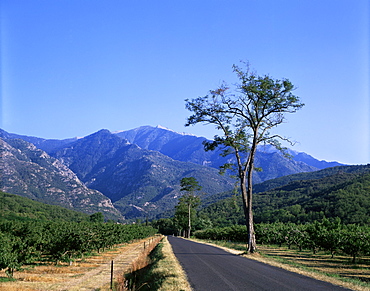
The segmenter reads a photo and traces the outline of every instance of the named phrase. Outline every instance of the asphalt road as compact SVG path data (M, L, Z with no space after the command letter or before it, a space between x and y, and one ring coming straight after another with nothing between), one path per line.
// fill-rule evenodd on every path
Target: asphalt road
M350 290L321 281L256 261L227 252L219 248L175 237L169 236L168 239L172 246L174 253L188 276L189 281L193 289L197 291L204 291L251 290L255 291L264 290L272 290L276 291L281 290L287 291L288 290L332 290L330 291L339 290Z

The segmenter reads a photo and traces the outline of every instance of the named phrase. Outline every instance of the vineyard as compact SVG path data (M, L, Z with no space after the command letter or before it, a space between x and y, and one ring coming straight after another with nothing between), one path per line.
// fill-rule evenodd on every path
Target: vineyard
M314 254L319 250L324 250L330 252L332 257L337 253L341 252L347 255L351 256L353 264L359 257L370 255L370 227L352 224L348 225L342 225L339 219L330 220L324 218L323 220L305 224L284 223L278 222L269 224L267 223L256 224L255 230L258 244L275 244L280 246L285 245L289 248L296 246L299 250L306 249L312 250ZM200 239L223 240L237 242L243 242L247 236L246 227L241 225L236 225L229 227L214 228L195 232L194 236Z
M48 221L0 221L0 269L4 269L8 277L12 277L14 271L21 270L23 265L39 262L60 264L59 263L63 262L71 264L75 260L93 252L100 252L117 244L126 243L136 239L141 239L155 234L157 231L153 228L149 226L137 225L125 225L112 223L72 222L68 222L58 221L54 222Z

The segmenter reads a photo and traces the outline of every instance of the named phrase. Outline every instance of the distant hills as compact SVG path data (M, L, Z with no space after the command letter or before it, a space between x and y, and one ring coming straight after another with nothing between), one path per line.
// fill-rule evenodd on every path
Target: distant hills
M356 223L361 224L370 224L370 164L367 165L333 167L314 172L291 175L274 179L255 185L254 206L254 214L255 222L273 222L277 221L303 223L318 220L324 217L338 217L346 224ZM215 226L221 225L244 224L245 220L240 197L235 196L213 202L200 211L200 215L209 218Z
M152 218L174 207L177 203L177 199L181 194L179 190L179 181L185 176L194 176L203 187L203 199L208 200L230 191L234 186L234 181L218 174L218 167L226 161L220 157L218 152L205 152L202 143L206 138L185 134L180 134L161 127L144 126L136 129L114 133L102 130L80 139L50 140L13 134L0 130L2 156L0 163L1 178L0 183L0 190L47 203L60 205L89 213L101 211L109 218L121 219ZM293 159L287 159L267 146L259 149L256 159L256 165L264 170L254 174L256 183L292 174L316 171L323 168L341 165L335 162L331 163L317 160L307 154L291 151Z

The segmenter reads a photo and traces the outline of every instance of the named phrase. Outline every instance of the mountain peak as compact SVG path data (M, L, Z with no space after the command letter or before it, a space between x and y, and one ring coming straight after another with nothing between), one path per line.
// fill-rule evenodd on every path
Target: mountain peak
M161 125L157 125L156 128L168 130L172 131L174 130L171 130L168 128Z
M154 126L146 125L145 126L141 126L130 130L122 130L114 131L113 134L115 134L121 137L123 136L131 142L133 141L129 139L135 139L133 138L137 135L151 134L160 135L164 132L171 134L174 136L176 135L181 136L185 136L198 137L196 135L184 132L178 132L161 125Z
M113 134L107 129L102 129L98 131L90 135L90 136L95 135L108 135Z
M163 126L159 125L158 125L154 128L160 129L167 130L167 131L175 133L181 135L196 136L196 135L184 132L177 132L173 130Z

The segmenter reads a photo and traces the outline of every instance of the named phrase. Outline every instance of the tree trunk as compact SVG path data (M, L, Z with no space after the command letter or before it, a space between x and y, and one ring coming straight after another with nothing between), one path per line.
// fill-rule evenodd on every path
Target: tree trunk
M255 140L254 139L253 144L251 150L249 159L250 161L248 166L247 175L248 180L247 199L247 203L248 211L247 220L248 226L247 224L248 232L248 247L247 252L249 253L253 253L257 251L256 243L254 227L254 223L252 205L253 197L252 178L254 167L254 160L256 149L257 144Z
M248 236L247 247L247 253L253 253L257 251L256 245L253 216L252 205L253 190L252 187L252 176L254 168L254 159L257 147L257 140L258 128L254 134L254 138L249 156L247 162L243 165L241 158L238 151L236 151L236 157L238 165L238 170L242 195L244 215L245 215L247 231Z
M252 189L251 178L252 172L251 170L249 174L248 172L248 189L247 193L248 203L248 214L247 218L248 238L248 247L247 252L250 253L254 253L256 250L256 244L254 227L254 223L252 207Z
M191 226L191 206L189 202L188 207L188 229L187 238L190 238Z
M256 245L254 227L253 219L252 204L251 195L249 195L249 185L247 191L246 182L246 178L245 173L241 175L240 179L240 183L242 195L243 203L243 208L245 216L248 236L247 245L248 245L247 250L248 253L252 253L256 251Z

